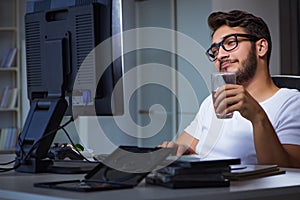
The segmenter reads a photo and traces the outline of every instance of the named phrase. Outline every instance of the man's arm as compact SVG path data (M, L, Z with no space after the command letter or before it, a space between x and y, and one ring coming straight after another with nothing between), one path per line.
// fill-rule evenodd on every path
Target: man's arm
M275 131L271 123L265 113L261 113L263 114L259 114L257 120L253 121L254 141L256 152L259 164L276 164L283 167L300 167L300 145L295 145L281 144Z
M253 128L254 144L258 160L258 164L276 164L280 166L289 167L300 167L300 145L282 145L267 115L263 109L255 99L247 92L243 86L237 85L226 85L225 89L219 93L215 94L218 96L216 101L216 105L218 111L222 111L228 113L235 111L239 111L242 116L250 121L251 121Z
M166 147L177 148L177 156L179 156L185 154L196 154L196 147L199 141L199 140L195 138L186 132L184 130L183 132L174 142L172 141L166 141L162 143L159 147Z

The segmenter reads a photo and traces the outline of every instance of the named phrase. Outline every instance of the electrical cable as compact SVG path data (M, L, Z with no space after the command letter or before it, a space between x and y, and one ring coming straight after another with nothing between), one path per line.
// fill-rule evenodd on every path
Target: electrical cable
M31 148L28 152L27 155L26 155L24 160L27 160L33 151L34 150L35 150L37 145L44 139L49 136L50 136L55 133L69 124L73 121L73 119L71 116L70 120L69 120L64 124L63 125L58 127L58 128L48 132L49 133L47 133L33 144Z
M5 172L9 171L14 170L18 167L20 166L13 166L15 167L7 168L2 168L1 166L0 170L0 174L1 172ZM15 160L10 161L5 163L0 163L0 165L7 165L11 164L15 162Z
M91 161L84 156L82 154L77 148L75 148L76 145L75 144L72 140L69 134L65 129L64 126L62 129L68 138L71 143L72 147L73 146L75 150L79 155L83 157L83 159L90 163L97 163L95 161Z
M61 126L60 126L56 129L52 130L47 133L42 137L34 143L26 155L25 152L23 148L22 147L20 138L21 134L21 133L19 134L18 139L18 144L20 147L22 153L21 154L21 158L20 160L24 161L28 159L33 151L35 150L37 145L44 139L49 136L61 129L63 129L69 124L74 121L73 118L72 116L68 121ZM13 167L9 168L0 168L0 173L3 172L5 172L17 169L20 165L21 167L21 163L19 163ZM16 162L16 159L13 160L5 163L0 163L0 165L8 165L13 163Z
M0 163L0 165L7 165L11 164L15 162L15 160L10 161L5 163Z
M56 129L50 131L44 135L38 140L34 143L26 155L25 152L23 148L22 147L20 137L21 133L18 137L18 143L21 149L21 159L19 160L25 161L30 158L31 153L35 150L37 146L42 140L51 135L55 133L60 130L63 130L69 140L77 153L81 156L83 157L83 159L90 163L95 163L95 161L91 161L84 156L82 154L79 150L75 148L75 145L69 134L65 128L68 125L75 120L73 118L72 116L67 122L60 126ZM21 163L18 163L18 164L11 168L0 168L0 172L5 172L17 169L20 165L21 167ZM16 162L16 158L15 160L4 163L0 163L0 165L8 165L13 163Z

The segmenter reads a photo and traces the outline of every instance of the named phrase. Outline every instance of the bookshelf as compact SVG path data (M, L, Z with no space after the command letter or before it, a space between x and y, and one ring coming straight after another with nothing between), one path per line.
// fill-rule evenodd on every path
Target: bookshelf
M20 49L21 51L20 42L20 4L19 0L1 0L0 3L0 78L1 82L0 87L0 153L10 152L14 150L14 141L15 141L19 130L21 126L21 101L20 103L21 95L21 72Z

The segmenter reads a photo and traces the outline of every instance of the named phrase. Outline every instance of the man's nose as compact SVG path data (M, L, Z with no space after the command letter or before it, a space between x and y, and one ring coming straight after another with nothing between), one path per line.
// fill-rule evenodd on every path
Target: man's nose
M229 56L229 52L228 52L225 50L224 49L222 46L220 46L217 57L217 60L221 60L228 57Z

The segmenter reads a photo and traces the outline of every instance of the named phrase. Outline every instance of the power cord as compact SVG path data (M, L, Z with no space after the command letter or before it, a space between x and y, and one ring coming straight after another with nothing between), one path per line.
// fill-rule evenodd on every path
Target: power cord
M0 163L0 165L7 165L11 164L15 162L15 160L12 160L14 161L10 161L5 163Z

